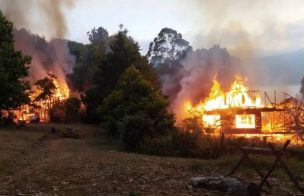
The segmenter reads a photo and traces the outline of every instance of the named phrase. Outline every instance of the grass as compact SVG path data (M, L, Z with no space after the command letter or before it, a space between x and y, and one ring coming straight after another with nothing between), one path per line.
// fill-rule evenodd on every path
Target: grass
M205 175L224 175L234 166L240 155L236 154L223 156L216 159L199 159L152 156L119 151L115 142L108 140L102 130L96 126L77 124L36 124L22 129L10 128L0 128L0 195L19 195L23 194L34 195L149 195L219 195L219 193L202 190L195 190L187 188L191 177ZM272 195L295 193L294 188L282 170L276 170L271 179L271 183L275 188ZM53 125L59 130L69 126L79 130L81 137L77 139L44 136ZM304 177L304 161L290 154L286 161L293 173ZM259 178L248 164L244 164L236 175L249 180L258 180ZM260 168L268 167L273 162L269 157L252 157Z
M125 195L127 196L141 196L142 194L138 192L131 191L127 194Z

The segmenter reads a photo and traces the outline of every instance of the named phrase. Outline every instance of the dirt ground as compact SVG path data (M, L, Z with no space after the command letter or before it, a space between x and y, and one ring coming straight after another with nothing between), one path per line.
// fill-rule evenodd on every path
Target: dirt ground
M232 167L235 162L236 158L213 160L205 160L151 156L121 152L105 138L100 128L93 126L77 124L68 125L58 124L54 125L48 124L38 124L36 125L29 125L25 128L20 129L10 128L0 128L0 195L224 195L220 193L204 190L203 189L195 190L188 185L191 177L205 175L223 175ZM270 181L273 186L272 195L295 195L299 194L295 190L286 177L273 177ZM75 139L55 137L48 134L51 126L61 129L65 127L71 127L80 131L81 139ZM258 177L250 173L243 173L238 175L254 180Z

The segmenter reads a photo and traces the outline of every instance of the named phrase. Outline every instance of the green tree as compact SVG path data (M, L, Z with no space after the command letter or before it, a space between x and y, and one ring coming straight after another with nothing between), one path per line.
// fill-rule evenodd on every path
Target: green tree
M114 40L110 47L111 52L106 55L105 58L101 64L99 64L98 69L95 75L95 83L98 88L103 92L104 96L108 95L112 91L116 85L119 77L127 68L133 65L149 80L154 83L158 83L155 80L152 67L148 63L147 58L141 55L139 51L138 43L134 41L132 37L128 36L127 30L121 30L114 36Z
M148 57L149 61L156 69L158 76L162 83L167 85L165 87L163 86L164 93L169 96L170 99L176 99L176 94L180 91L181 87L180 82L186 72L180 61L184 60L188 53L188 52L192 51L192 47L190 46L189 42L184 39L180 33L173 29L167 28L163 28L159 33L157 37L151 43L148 52L146 56Z
M77 98L73 97L66 99L64 104L65 106L65 121L68 122L74 122L79 120L79 112L81 104L81 101Z
M102 27L94 28L89 32L87 34L89 38L90 44L84 44L72 41L68 41L68 46L71 53L75 56L76 60L75 64L72 74L68 74L68 78L69 78L71 82L73 87L80 92L88 90L93 84L93 76L97 69L97 65L101 63L104 57L109 49L109 44L111 39L108 34L107 30Z
M28 68L26 65L30 64L31 58L28 56L23 55L20 51L15 51L14 46L13 33L12 35L13 27L13 23L7 20L0 10L0 85L0 110L4 109L5 110L14 109L18 107L23 104L29 103L30 100L29 97L30 84L23 79L28 75Z
M73 71L72 73L67 75L67 77L71 82L73 90L74 89L80 92L84 90L89 83L92 83L92 80L90 76L90 66L88 58L89 52L89 47L88 45L72 41L69 41L68 44L69 50L71 54L75 56L75 66L73 67Z
M81 103L80 99L73 97L71 97L63 101L61 101L55 102L52 106L49 111L50 121L53 122L79 122L80 118L80 109Z
M183 39L182 35L175 30L173 29L167 28L163 28L153 42L150 43L149 49L147 55L148 58L151 63L155 66L159 68L160 68L161 65L165 65L169 67L169 68L180 61L186 56L187 52L192 51L192 47L190 46L189 42L184 39Z
M128 36L127 30L121 30L112 37L112 41L109 48L109 51L98 65L98 67L94 75L94 81L95 87L88 90L83 98L83 101L86 106L87 114L90 115L89 118L95 120L97 116L96 113L96 108L101 104L103 99L116 87L118 79L125 70L133 64L144 76L144 77L150 81L156 86L158 85L157 75L153 68L148 62L147 57L140 55L138 43L134 41L132 37Z
M119 138L123 146L128 150L145 151L145 149L152 149L147 147L148 143L150 146L156 138L169 137L170 133L174 127L174 115L168 111L168 100L147 80L145 78L141 72L133 66L130 66L120 77L117 86L104 100L102 105L98 107L98 114L101 120L101 124L103 128L108 131L109 135L115 138Z
M44 78L37 81L36 82L35 84L37 88L40 92L39 93L35 98L35 101L43 101L48 100L48 103L51 104L52 98L55 93L56 89L55 83L54 82L55 76L50 74L49 76ZM50 105L49 106L50 108Z
M102 27L97 28L96 30L95 26L90 32L87 32L88 37L89 35L89 40L91 44L102 45L102 46L106 46L105 42L107 42L109 37L108 31Z
M304 98L304 76L301 81L300 93L302 97L303 100Z

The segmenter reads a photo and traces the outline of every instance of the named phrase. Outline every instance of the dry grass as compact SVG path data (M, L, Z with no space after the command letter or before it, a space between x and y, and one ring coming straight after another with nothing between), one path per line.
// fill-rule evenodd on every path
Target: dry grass
M77 124L68 125L62 124L51 125L49 124L32 125L24 129L0 128L0 195L33 195L37 194L46 195L80 195L220 195L220 193L212 192L204 190L194 190L188 187L189 179L194 176L205 175L224 175L232 166L239 157L233 156L229 156L214 160L207 160L176 158L152 156L128 153L118 151L115 144L106 139L99 127ZM273 195L288 195L295 191L286 178L279 173L274 176L271 181L274 185ZM63 138L45 135L52 125L59 129L70 127L78 129L81 136L80 139ZM245 166L240 174L241 177L253 179L259 179ZM294 168L303 168L304 164L302 161L291 160L291 166ZM267 164L269 160L259 159L260 165ZM297 170L300 174L304 176L304 172Z

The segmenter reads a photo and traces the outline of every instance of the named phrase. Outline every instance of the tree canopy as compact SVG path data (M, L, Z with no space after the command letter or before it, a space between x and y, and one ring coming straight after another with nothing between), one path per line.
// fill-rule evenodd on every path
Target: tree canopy
M107 52L109 52L109 44L111 39L108 34L107 30L102 27L94 28L89 32L87 34L89 38L90 44L84 44L72 41L69 41L68 44L70 51L76 58L76 62L73 69L73 73L68 75L68 78L71 80L73 88L81 92L85 91L92 87L94 83L93 81L93 77L97 69L98 64L100 64L104 58Z
M152 68L148 64L147 59L140 54L139 49L138 43L134 41L132 37L128 36L127 30L121 30L114 36L114 40L110 46L110 52L105 57L101 64L99 64L98 69L95 75L95 83L98 88L102 89L106 96L116 85L119 77L129 66L133 65L143 73L145 77L153 81Z
M180 91L181 87L180 82L186 72L186 71L181 63L186 57L189 52L192 51L192 47L190 46L189 42L184 39L180 33L173 29L167 28L163 28L159 33L157 37L151 43L148 52L146 56L148 57L149 61L156 69L159 78L161 82L167 84L162 86L162 89L165 94L169 96L170 99L175 99L176 94Z
M23 104L30 102L29 96L30 84L23 79L28 76L28 68L26 65L30 64L31 60L29 56L24 55L19 51L14 50L14 43L12 31L13 31L13 23L7 20L0 10L0 85L0 109L14 109L18 107Z
M96 61L97 65L96 69L94 72L94 79L93 81L94 87L89 89L85 92L85 96L83 96L83 101L86 106L88 118L96 122L96 108L101 104L103 99L116 87L118 80L121 74L129 67L133 65L143 74L145 78L152 82L154 85L158 85L157 75L156 74L153 67L149 64L147 58L141 55L139 51L138 43L134 41L132 37L128 36L127 30L120 29L116 34L111 37L111 41L108 48L108 52L103 56L98 57ZM96 30L92 31L95 32Z
M301 81L300 94L301 94L303 99L304 99L304 76Z
M147 55L147 56L149 60L154 66L158 67L162 65L163 64L175 64L181 60L186 56L187 52L192 51L192 47L190 46L189 42L184 39L183 39L182 35L175 30L170 28L163 28L153 42L150 43L149 49Z
M53 75L49 75L49 76L44 78L37 81L36 82L35 84L37 88L40 92L35 98L36 101L47 100L51 99L51 97L55 94L56 88L55 84L54 83L54 79L57 78Z
M168 111L168 100L147 80L144 77L139 70L134 67L136 66L130 66L120 77L117 86L103 101L102 105L98 106L98 113L101 120L102 127L106 129L110 135L121 140L124 147L129 150L145 150L141 148L148 139L150 142L152 138L166 136L174 127L174 115Z

